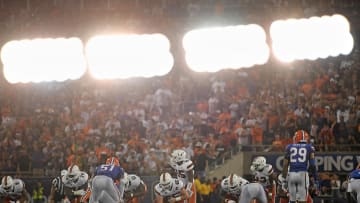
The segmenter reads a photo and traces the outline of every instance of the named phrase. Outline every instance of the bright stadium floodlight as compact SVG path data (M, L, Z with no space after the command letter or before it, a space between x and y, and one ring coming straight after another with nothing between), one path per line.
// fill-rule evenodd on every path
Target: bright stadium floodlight
M123 79L137 77L149 77L166 75L172 68L174 64L174 60L172 55L170 52L170 44L168 38L161 34L148 34L140 35L133 34L129 35L116 35L96 36L91 38L86 45L86 55L89 66L89 70L93 77L99 79Z
M11 41L7 42L1 49L1 59L4 66L4 75L6 80L10 83L14 83L43 82L72 80L80 78L86 72L86 63L83 51L83 45L81 40L77 38L58 38L54 39L48 38L46 39L37 39L29 40Z
M270 34L272 42L273 53L280 61L287 62L291 62L295 60L301 60L306 59L311 60L315 60L319 58L335 57L341 54L346 55L351 53L354 45L354 41L350 31L350 25L348 21L344 16L337 14L336 15L319 17L315 16L307 19L291 19L274 21L270 27Z
M254 24L244 25L221 27L209 28L193 30L186 33L183 38L183 45L185 52L185 59L190 69L199 72L216 72L223 69L232 69L245 68L263 64L267 62L269 58L269 48L266 42L266 35L264 29L258 25Z

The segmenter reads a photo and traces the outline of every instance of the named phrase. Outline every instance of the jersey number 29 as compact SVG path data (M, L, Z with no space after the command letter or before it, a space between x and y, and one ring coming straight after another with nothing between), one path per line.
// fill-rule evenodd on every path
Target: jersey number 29
M305 148L298 148L292 147L294 148L290 148L290 162L294 162L292 163L298 162L296 163L300 162L304 162L306 161L307 149Z

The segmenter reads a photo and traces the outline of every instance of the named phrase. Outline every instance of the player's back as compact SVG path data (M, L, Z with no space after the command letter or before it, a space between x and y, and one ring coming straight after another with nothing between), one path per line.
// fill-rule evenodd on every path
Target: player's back
M119 179L123 174L123 169L119 166L117 166L109 164L103 164L99 166L96 169L95 175L102 175L107 176L111 178L115 181Z
M360 169L356 169L352 171L349 176L349 179L360 179Z
M310 155L314 150L313 146L310 144L302 143L298 143L300 144L289 144L286 149L286 155L289 159L289 171L292 172L307 171L308 169L309 163L309 159Z

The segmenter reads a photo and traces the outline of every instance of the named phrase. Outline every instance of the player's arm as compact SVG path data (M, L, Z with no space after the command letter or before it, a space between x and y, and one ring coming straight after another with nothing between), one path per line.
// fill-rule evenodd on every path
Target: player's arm
M29 203L33 200L32 199L29 192L24 188L22 192L21 200L23 200L19 202Z
M169 199L169 203L181 202L182 201L186 200L190 198L190 196L186 189L185 188L184 186L181 190L181 195L175 198L173 197Z
M138 197L143 196L145 195L147 191L147 187L145 183L142 181L141 182L141 183L134 193L133 192L133 197Z
M164 201L163 202L164 197L161 195L156 191L155 190L156 194L156 203L163 203Z
M286 151L286 153L283 161L283 165L282 176L284 178L286 178L288 174L288 170L290 158L290 154L287 146Z
M125 202L126 202L136 197L140 197L145 195L147 191L147 187L145 183L142 180L140 184L133 193L132 191L129 192L125 192L124 195Z
M88 202L91 195L91 187L89 186L86 191L84 195L80 198L80 203L84 203Z
M191 183L193 183L194 179L194 170L189 170L191 171L187 171L188 178Z
M274 172L272 165L269 164L268 167L267 173L269 180L270 184L271 183L275 180L276 180L276 174Z
M311 146L311 149L309 155L309 172L314 178L316 182L318 179L316 166L315 157L315 150L313 146Z
M55 193L56 191L54 186L52 184L49 197L48 202L51 203L55 203L54 197L55 199Z

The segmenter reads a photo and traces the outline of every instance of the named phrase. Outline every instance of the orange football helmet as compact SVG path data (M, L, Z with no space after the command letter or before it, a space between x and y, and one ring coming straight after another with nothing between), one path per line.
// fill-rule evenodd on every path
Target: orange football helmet
M299 130L297 131L296 131L294 136L293 139L293 143L298 143L302 142L303 143L309 143L310 138L309 134L305 131L303 130Z
M120 166L119 160L115 157L111 157L107 158L105 165L106 164L111 165Z

